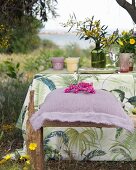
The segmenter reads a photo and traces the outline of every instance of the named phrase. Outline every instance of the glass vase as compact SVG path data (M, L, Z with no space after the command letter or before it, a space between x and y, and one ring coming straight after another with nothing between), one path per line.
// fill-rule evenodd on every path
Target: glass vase
M92 50L91 55L91 64L93 68L105 68L106 66L106 53L102 50Z
M129 63L130 57L130 53L120 53L119 57L119 61L120 71L122 73L129 72Z
M120 68L120 72L126 72L133 71L134 57L134 53L120 53L119 60Z

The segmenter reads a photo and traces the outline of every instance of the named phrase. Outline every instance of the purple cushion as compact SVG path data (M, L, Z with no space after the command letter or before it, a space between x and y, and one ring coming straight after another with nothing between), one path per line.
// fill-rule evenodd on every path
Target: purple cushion
M40 128L45 120L54 120L71 122L80 121L84 122L103 123L109 125L115 125L115 126L124 128L130 131L132 131L134 127L132 121L129 117L124 111L121 104L113 94L107 91L101 90L96 90L96 94L87 93L89 94L81 93L76 94L72 93L64 93L64 88L60 88L53 91L48 94L43 104L42 104L40 109L34 114L30 120L34 129L36 130Z

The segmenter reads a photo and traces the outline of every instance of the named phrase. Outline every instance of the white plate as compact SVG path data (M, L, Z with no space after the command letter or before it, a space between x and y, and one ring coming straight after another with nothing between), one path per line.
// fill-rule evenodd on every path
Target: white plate
M92 68L79 68L78 71L79 73L86 74L111 74L116 73L117 69L113 68L106 68L102 69Z

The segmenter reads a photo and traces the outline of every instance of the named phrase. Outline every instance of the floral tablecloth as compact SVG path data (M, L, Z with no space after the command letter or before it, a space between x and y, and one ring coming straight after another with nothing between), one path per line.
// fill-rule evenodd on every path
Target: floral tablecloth
M66 128L62 128L57 127L53 128L47 127L49 128L45 128L44 138L43 139L44 143L45 155L46 159L66 159L89 160L128 160L128 161L136 159L136 130L132 133L129 132L121 128L87 128L83 127L79 128L74 127ZM87 82L93 82L95 89L105 89L109 91L115 95L122 103L125 110L128 114L132 114L132 112L135 112L136 102L136 96L135 92L136 88L136 73L109 74L69 74L66 72L58 72L47 71L35 75L31 85L30 86L23 106L17 123L17 127L22 129L24 136L24 152L25 150L25 139L26 123L28 110L29 93L31 89L35 91L34 103L36 111L43 102L47 95L53 90L57 88L66 87L71 84L74 84L82 81Z

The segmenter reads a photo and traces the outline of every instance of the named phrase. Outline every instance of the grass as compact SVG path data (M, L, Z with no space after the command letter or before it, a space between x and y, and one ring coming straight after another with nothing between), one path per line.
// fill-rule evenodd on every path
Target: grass
M50 47L49 45L49 48L40 47L40 48L28 54L9 54L11 55L4 54L0 54L0 72L2 71L1 66L2 65L4 61L11 61L14 63L20 63L20 71L22 71L26 73L26 74L31 73L35 74L37 72L42 71L48 68L48 67L52 67L50 58L55 56L74 57L80 57L80 67L90 67L91 64L90 53L89 49L83 50L79 48L76 44L71 44L73 45L69 45L62 49L56 46L57 47Z
M27 60L31 59L34 59L38 57L39 57L40 51L42 51L42 49L40 48L28 54L0 54L0 63L4 63L3 62L8 60L9 61L13 61L13 63L20 63L20 65L21 67L20 66L21 71L26 71L24 70L25 62L26 64Z

